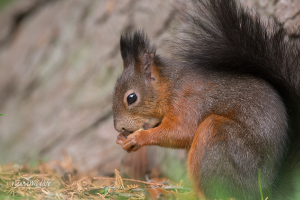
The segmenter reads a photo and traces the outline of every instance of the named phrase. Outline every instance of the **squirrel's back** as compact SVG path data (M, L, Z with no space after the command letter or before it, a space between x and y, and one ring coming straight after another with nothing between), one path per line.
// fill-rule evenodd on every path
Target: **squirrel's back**
M289 39L280 23L275 20L264 21L255 13L243 7L234 0L199 0L193 2L193 8L182 15L183 23L185 27L182 31L181 37L176 39L177 43L174 46L176 50L175 56L183 62L197 70L222 71L238 74L249 74L264 79L273 85L282 95L290 98L290 100L296 99L300 100L300 45L299 41Z
M300 125L300 41L289 39L282 25L275 19L273 20L263 21L257 13L243 7L234 0L198 0L193 2L190 10L182 15L184 27L181 32L180 37L174 41L178 41L172 46L175 51L174 55L187 67L196 71L225 72L231 74L244 74L260 78L270 83L280 94L287 109L289 121L289 135L292 141L292 150L296 154L300 149ZM293 141L296 141L294 145Z

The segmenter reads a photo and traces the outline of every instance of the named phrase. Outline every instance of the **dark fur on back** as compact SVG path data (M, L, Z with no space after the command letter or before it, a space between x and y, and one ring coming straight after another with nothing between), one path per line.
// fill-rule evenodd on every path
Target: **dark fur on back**
M236 73L249 74L263 78L275 86L279 90L283 92L287 89L300 96L300 48L299 43L295 43L285 39L284 29L275 21L270 21L267 23L262 22L260 18L256 15L252 17L249 12L233 0L219 0L209 1L201 0L194 3L194 12L188 13L185 17L185 23L189 24L188 28L184 31L186 38L181 38L180 46L176 55L181 57L183 61L197 68L216 71L227 71L231 73Z
M220 72L220 71L237 74L247 74L262 78L271 84L281 95L287 108L290 121L290 138L295 141L290 151L299 151L300 135L300 52L300 46L298 42L290 41L285 35L285 31L280 24L275 20L263 22L259 16L240 6L240 4L233 0L198 0L193 3L194 10L183 14L183 19L186 26L182 32L184 37L179 38L175 46L176 56L179 60L197 71L206 70Z

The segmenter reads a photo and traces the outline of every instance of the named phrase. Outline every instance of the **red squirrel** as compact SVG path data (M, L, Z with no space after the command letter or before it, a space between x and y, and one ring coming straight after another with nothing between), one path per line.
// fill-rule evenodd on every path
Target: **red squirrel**
M187 166L189 177L200 198L215 199L220 198L251 199L260 199L260 188L264 196L270 199L288 199L287 194L280 193L288 189L290 196L296 189L291 180L293 170L299 169L300 119L300 43L285 37L285 31L277 20L263 22L258 14L251 13L234 0L198 0L193 2L190 10L182 15L184 27L172 43L172 58L164 58L156 54L155 48L143 31L136 31L131 34L122 34L120 41L121 54L124 64L123 72L116 82L113 98L113 113L115 129L120 133L116 142L127 152L138 151L142 146L155 145L163 147L184 149L188 150ZM261 189L259 186L258 175L260 171Z

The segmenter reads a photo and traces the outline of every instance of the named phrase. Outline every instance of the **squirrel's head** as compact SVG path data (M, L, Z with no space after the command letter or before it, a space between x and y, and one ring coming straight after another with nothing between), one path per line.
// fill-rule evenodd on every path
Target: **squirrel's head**
M160 123L164 114L164 105L166 100L165 95L167 85L162 70L162 64L159 58L156 54L154 46L151 46L147 37L142 31L136 31L132 34L122 35L120 41L120 49L124 65L124 69L115 86L113 98L113 113L115 129L119 132L126 131L133 132L141 128L148 129L155 127Z

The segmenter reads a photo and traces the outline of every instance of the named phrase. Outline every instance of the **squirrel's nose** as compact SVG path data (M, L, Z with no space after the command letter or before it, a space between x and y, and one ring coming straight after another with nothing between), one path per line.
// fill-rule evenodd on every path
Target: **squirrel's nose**
M132 133L135 129L134 128L136 127L127 126L125 125L129 125L128 123L124 123L124 120L115 118L114 121L114 127L116 131L120 133L123 132L128 132Z
M116 131L120 133L124 131L127 131L126 127L124 127L124 124L117 120L114 120L114 127Z
M114 120L114 126L117 132L118 131L120 134L122 131L122 127L121 127L119 122L118 124L118 122L115 118Z
M114 120L114 127L117 132L121 133L123 130L123 128L120 124L119 122L118 124L116 120Z

